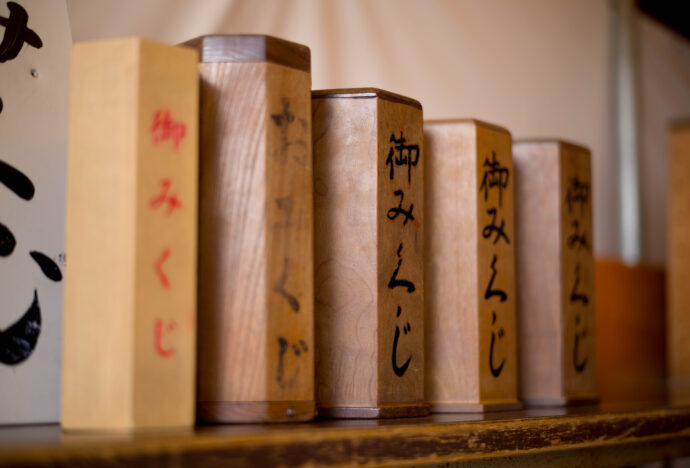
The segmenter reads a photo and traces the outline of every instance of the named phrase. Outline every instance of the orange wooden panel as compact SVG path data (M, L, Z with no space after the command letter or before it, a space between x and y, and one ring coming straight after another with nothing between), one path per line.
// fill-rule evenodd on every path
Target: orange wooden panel
M597 339L597 376L599 392L602 404L629 402L656 402L665 400L665 377L666 373L665 340L665 274L662 269L648 266L626 266L615 260L597 259L595 263L595 288L597 292L595 304Z

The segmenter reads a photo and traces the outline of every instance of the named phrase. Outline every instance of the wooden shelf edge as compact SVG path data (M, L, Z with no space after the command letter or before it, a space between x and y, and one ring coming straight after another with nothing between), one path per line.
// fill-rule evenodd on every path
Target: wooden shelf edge
M567 454L591 452L617 460L619 456L637 454L629 463L690 454L690 408L665 408L661 409L602 413L596 412L561 416L520 418L518 413L507 414L502 418L474 421L454 420L454 415L439 415L411 420L381 421L320 422L308 424L283 426L215 426L184 432L158 433L138 433L131 435L109 436L63 434L53 443L19 445L14 447L0 444L0 466L59 466L85 462L91 465L122 463L134 466L219 466L226 463L232 466L338 466L350 464L395 465L446 463L494 458L514 461L516 457L563 457Z

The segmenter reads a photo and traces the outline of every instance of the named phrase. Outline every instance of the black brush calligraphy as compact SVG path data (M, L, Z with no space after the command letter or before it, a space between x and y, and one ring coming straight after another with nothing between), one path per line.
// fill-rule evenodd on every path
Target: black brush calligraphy
M499 328L497 333L492 330L491 335L491 341L489 355L489 365L491 374L494 378L498 378L501 374L503 369L506 362L506 358L504 358L498 366L494 366L494 353L497 337L500 341L504 336L504 332L503 328ZM495 312L492 312L492 323L491 321L492 328L496 323L497 317Z
M300 310L300 304L297 298L286 290L286 285L288 278L289 259L285 256L284 261L283 270L280 277L274 286L274 292L285 298L293 312L298 313Z
M397 324L395 328L394 337L392 351L392 367L394 372L396 376L401 377L405 374L408 368L411 361L412 356L409 356L405 362L401 365L398 365L398 361L397 357L398 347L400 336L400 329ZM409 322L404 325L403 332L406 336L411 330L411 326ZM398 305L397 308L396 317L400 317L402 308Z
M575 280L571 292L569 299L570 303L581 302L585 305L589 304L589 299L587 295L583 293L578 290L580 279L580 265L576 263L575 272Z
M296 380L299 374L299 366L295 366L295 371L291 379L287 379L285 375L286 363L290 349L293 355L297 358L309 351L309 348L306 342L302 338L291 344L287 339L282 336L278 336L278 360L276 372L276 381L281 388L291 387Z
M411 178L412 168L417 166L420 158L420 150L418 144L408 144L406 139L401 128L400 137L396 138L394 132L388 141L392 143L385 161L385 166L389 168L389 176L390 180L394 180L395 170L395 166L403 166L407 168L407 173L408 185L411 185Z
M578 313L575 319L575 331L573 349L573 364L574 368L577 373L582 373L585 369L587 364L588 358L586 357L580 361L579 355L579 351L581 340L585 339L587 335L587 329L578 330L580 323L580 317Z
M494 282L497 272L497 270L495 266L497 261L497 256L494 254L491 265L492 275L486 289L484 297L485 299L489 299L495 296L499 297L501 303L507 301L507 294L503 290L496 288L495 290L493 287Z
M405 279L398 279L399 272L403 261L401 254L403 248L403 244L404 243L400 242L397 252L398 260L397 265L389 281L387 286L389 289L393 289L397 287L402 287L406 288L408 293L413 293L416 289L414 284L412 281Z
M585 208L589 202L591 188L589 182L583 181L576 177L572 177L570 178L565 200L568 207L568 213L571 214L579 206L579 215L583 217Z
M0 332L0 363L8 365L17 365L29 358L35 349L41 330L41 311L38 290L34 288L34 298L26 312L12 325ZM4 161L0 160L0 182L18 197L27 200L32 200L35 191L34 186L30 179L20 171ZM62 281L62 274L57 264L45 254L32 249L29 254L39 267L41 272L49 279L56 282ZM17 240L9 227L0 222L0 257L8 257L16 251Z
M280 136L280 142L277 154L278 159L281 164L286 162L291 147L297 147L300 153L292 155L293 160L304 167L307 162L308 145L304 138L300 138L290 139L289 134L290 127L297 121L303 133L308 127L306 119L296 117L290 109L290 100L285 97L281 97L281 103L282 109L280 113L271 114L271 118L274 124L279 128Z
M493 150L491 153L493 159L485 158L483 165L484 171L479 191L484 193L484 201L488 200L489 191L493 189L497 190L498 194L498 206L502 207L502 192L507 188L509 181L510 173L509 169L501 165L499 160L498 162L496 158L496 154Z
M0 43L0 63L4 63L16 58L25 44L37 49L39 49L43 46L43 42L37 33L28 26L29 16L25 9L17 3L11 1L6 3L10 13L8 17L0 17L0 25L4 26L5 30L2 41Z
M400 215L405 216L402 223L403 227L407 225L408 221L411 221L415 227L419 227L419 224L413 215L414 203L410 203L409 209L403 209L404 193L402 190L394 190L394 196L399 197L399 202L397 207L391 208L387 211L387 218L392 221L395 221Z
M505 221L506 220L502 219L500 225L496 225L496 220L497 212L496 208L492 208L487 210L487 214L491 215L492 219L491 223L487 225L483 228L482 233L483 238L488 239L490 238L492 234L496 234L493 243L493 244L497 244L502 238L506 244L510 244L510 240L504 230L505 226Z

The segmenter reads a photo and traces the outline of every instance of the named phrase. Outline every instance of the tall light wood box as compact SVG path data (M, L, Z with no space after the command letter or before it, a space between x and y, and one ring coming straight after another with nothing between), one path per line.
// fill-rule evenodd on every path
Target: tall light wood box
M513 146L516 181L518 323L520 360L520 397L528 405L557 405L592 402L597 400L594 298L594 272L592 250L592 208L590 152L584 147L556 140L515 142Z
M69 429L114 429L192 425L194 420L197 235L198 97L197 53L192 50L134 38L75 44L72 59L67 204L67 259L65 282L62 406L62 427Z
M688 182L690 175L690 122L679 122L672 126L669 133L668 251L667 255L668 263L667 294L668 305L667 314L667 328L668 396L674 404L690 404L690 290L688 286L690 282L690 186Z
M514 409L521 407L517 399L517 373L518 365L515 308L516 300L514 251L515 247L514 180L510 133L503 128L472 119L425 121L424 129L427 152L425 211L427 215L425 283L427 287L426 302L426 365L425 394L434 412L473 412Z
M313 187L311 137L311 92L310 53L307 47L268 36L202 36L187 43L199 50L201 86L200 207L198 413L202 419L214 422L302 421L314 418L313 271Z
M417 101L376 89L315 90L312 101L315 184L315 274L316 296L316 390L318 411L321 416L367 418L423 415L429 412L423 396L424 356L424 289L423 266L424 194L424 157L422 131L422 107Z

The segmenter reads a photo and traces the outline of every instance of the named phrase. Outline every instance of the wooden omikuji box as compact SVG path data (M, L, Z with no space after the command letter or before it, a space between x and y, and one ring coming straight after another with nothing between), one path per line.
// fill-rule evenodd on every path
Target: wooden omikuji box
M424 159L422 129L422 108L418 101L377 89L343 89L312 92L313 143L314 147L316 332L316 396L319 416L362 418L416 416L429 413L423 394L424 357L423 274Z
M584 147L556 140L520 141L512 144L516 178L517 259L518 317L520 364L520 397L528 405L556 405L591 402L597 400L596 372L593 259L592 252L592 208L590 152Z
M668 396L674 404L690 404L690 222L690 186L688 182L690 177L690 121L675 124L671 127L669 135L669 173L668 248L667 255L668 263L667 296L668 305L667 314L667 328Z
M76 44L73 50L68 165L67 216L65 294L62 403L62 426L68 429L117 429L190 425L194 423L196 342L198 107L197 53L193 50L137 39L122 39Z
M475 120L474 119L428 121L424 123L425 145L427 151L425 211L427 218L425 281L426 289L426 368L425 387L426 397L434 412L473 412L514 409L521 407L517 399L516 304L514 251L515 247L514 196L514 178L511 153L511 135L506 129Z
M310 53L307 47L267 36L220 36L202 36L185 44L198 49L200 54L201 96L200 195L198 416L204 420L214 422L302 421L314 418L313 271L313 187L311 137L311 92Z

